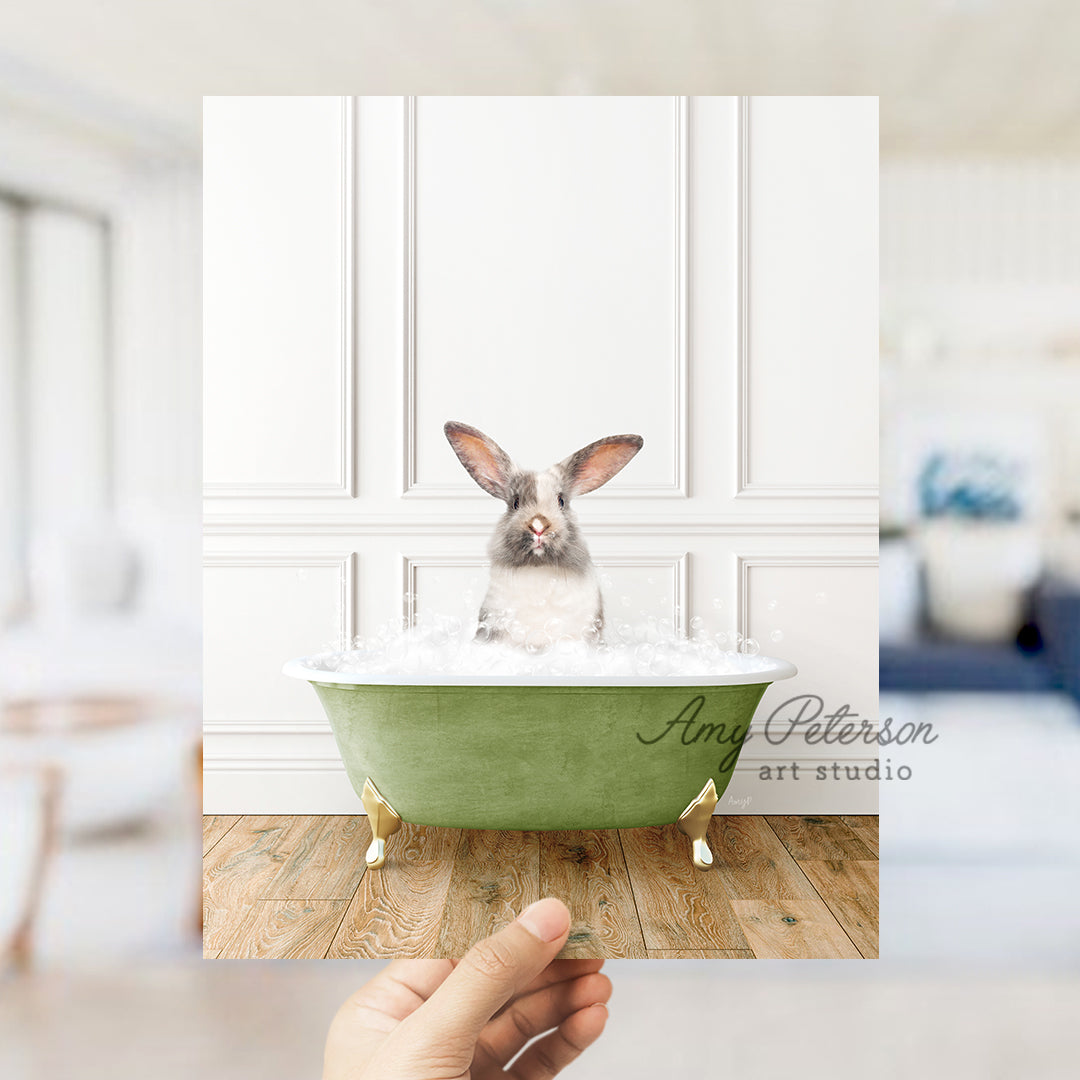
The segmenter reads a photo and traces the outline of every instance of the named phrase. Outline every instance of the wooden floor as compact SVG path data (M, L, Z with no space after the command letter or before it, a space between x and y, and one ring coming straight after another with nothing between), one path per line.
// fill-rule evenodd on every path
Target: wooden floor
M572 910L573 924L564 956L626 958L875 958L878 950L878 817L716 816L709 826L709 842L716 860L710 872L692 868L687 839L674 826L594 832L486 832L404 825L387 843L388 861L381 870L366 871L363 855L371 836L364 816L284 817L204 817L204 954L211 958L302 958L459 957L474 943L506 923L532 901L546 895L560 896Z

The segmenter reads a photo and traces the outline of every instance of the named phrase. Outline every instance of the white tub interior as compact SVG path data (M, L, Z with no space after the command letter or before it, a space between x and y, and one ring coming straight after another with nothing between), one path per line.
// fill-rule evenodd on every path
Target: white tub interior
M376 674L359 671L333 670L324 665L339 654L323 654L319 656L294 659L284 665L283 674L310 681L339 685L447 686L554 686L575 687L712 686L769 683L792 677L798 672L795 666L786 660L763 656L752 657L757 662L752 670L707 674L653 675L513 674L462 674L445 672L387 673Z

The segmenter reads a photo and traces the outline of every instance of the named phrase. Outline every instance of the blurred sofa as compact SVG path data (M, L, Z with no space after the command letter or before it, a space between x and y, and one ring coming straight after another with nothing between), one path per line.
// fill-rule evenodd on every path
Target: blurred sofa
M1014 641L1003 643L973 643L946 639L925 631L909 642L880 645L880 690L885 691L912 691L1067 692L1080 702L1080 584L1049 578L1040 582L1032 592L1029 619Z

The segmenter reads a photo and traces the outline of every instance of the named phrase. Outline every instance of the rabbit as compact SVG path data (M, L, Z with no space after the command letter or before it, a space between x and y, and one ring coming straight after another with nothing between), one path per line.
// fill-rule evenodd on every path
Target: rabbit
M540 649L556 640L568 638L598 644L602 639L604 619L599 579L571 508L572 500L601 486L618 473L643 447L643 437L632 434L608 436L586 446L540 474L519 469L491 438L470 425L450 420L443 426L446 437L465 469L483 490L505 502L506 508L489 545L491 564L489 585L479 613L476 641L503 641L530 649Z

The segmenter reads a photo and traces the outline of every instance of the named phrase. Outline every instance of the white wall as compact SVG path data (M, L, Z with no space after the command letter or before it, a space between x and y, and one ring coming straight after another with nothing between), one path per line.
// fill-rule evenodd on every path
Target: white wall
M484 428L525 465L545 466L604 433L640 431L646 448L623 475L576 507L595 559L611 578L610 600L686 623L699 614L715 629L737 629L801 666L799 678L771 689L759 717L800 691L876 718L877 676L877 116L875 99L595 98L210 98L205 109L205 199L206 807L209 812L356 812L358 808L313 692L279 675L282 661L366 632L419 606L474 616L463 595L482 586L485 546L500 508L463 474L443 438L442 421L454 417ZM758 758L818 758L820 748L767 747L761 737L747 746L729 797L752 812L873 812L873 783L761 782Z

